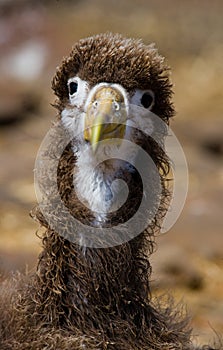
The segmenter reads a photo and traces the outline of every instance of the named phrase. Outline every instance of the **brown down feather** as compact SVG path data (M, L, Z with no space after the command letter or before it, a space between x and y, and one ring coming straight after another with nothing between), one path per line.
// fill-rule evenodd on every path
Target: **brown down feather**
M151 268L149 258L155 247L154 235L159 231L160 224L167 208L169 197L168 183L166 179L169 168L167 156L155 142L143 135L140 141L136 140L150 155L159 171L162 187L160 207L153 221L142 233L130 241L114 247L106 248L84 248L64 238L50 228L38 206L32 212L33 218L46 228L41 238L43 250L39 257L37 268L35 272L26 276L18 275L2 283L0 291L0 350L7 350L52 350L81 350L150 350L183 350L195 349L192 344L190 327L181 307L175 307L171 300L151 300L150 283ZM119 83L130 92L135 88L152 89L156 96L156 103L153 111L168 124L170 118L174 112L171 100L172 94L172 87L169 77L169 70L153 45L146 46L140 40L126 39L121 36L108 33L81 40L75 44L69 56L64 58L53 79L52 86L57 97L56 106L60 113L68 102L67 79L77 74L92 85L101 82L112 82ZM92 221L92 213L81 204L75 193L72 180L75 172L75 158L69 144L60 159L57 177L61 198L74 217L89 225ZM132 189L126 205L117 213L110 215L107 225L113 225L121 220L125 221L136 211L142 194L140 180L137 176L129 179L129 183ZM61 208L57 207L52 210L52 216L56 217ZM122 177L128 181L128 173L122 173Z

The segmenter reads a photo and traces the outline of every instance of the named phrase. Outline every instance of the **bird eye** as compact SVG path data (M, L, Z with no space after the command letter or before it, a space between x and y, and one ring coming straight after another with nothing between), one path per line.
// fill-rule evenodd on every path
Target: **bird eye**
M87 96L89 92L89 86L87 81L83 80L79 77L77 76L73 76L75 77L70 77L67 82L68 97L70 105L74 107L82 108L83 107L86 100Z
M70 82L68 86L69 94L72 95L76 93L78 88L78 83L76 82L72 82L74 81Z
M144 90L136 89L130 100L130 102L134 105L138 106L143 107L146 109L151 110L154 104L155 96L152 90Z
M143 107L149 109L147 108L151 107L152 104L154 99L152 95L150 94L152 93L146 92L142 95L141 102L141 103Z

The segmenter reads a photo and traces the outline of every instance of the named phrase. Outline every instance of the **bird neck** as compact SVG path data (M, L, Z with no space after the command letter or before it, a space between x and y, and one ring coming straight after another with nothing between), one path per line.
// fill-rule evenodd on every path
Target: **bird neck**
M125 313L133 304L137 304L141 305L148 302L148 297L150 292L149 287L150 264L145 253L148 247L148 241L143 233L132 241L116 247L100 249L90 248L84 249L77 245L66 240L51 230L47 230L43 238L44 249L39 260L37 279L38 277L38 298L41 298L39 305L45 305L48 311L43 313L48 317L53 319L57 319L58 315L62 315L63 321L56 320L59 322L67 322L68 316L73 323L92 322L91 318L98 318L98 312L103 318L108 312L123 317ZM151 251L152 246L150 241L149 246Z
M36 298L37 302L38 314L46 318L46 322L53 322L60 325L68 322L85 327L87 322L90 326L96 325L102 325L106 322L108 313L113 316L117 315L123 319L130 317L143 320L144 304L149 305L149 297L150 293L149 280L151 270L148 258L153 249L153 238L158 225L156 219L150 223L148 228L131 240L115 246L106 248L92 248L82 246L72 240L63 238L70 236L65 234L61 235L50 228L43 215L38 209L33 216L43 225L47 228L42 240L44 248L39 260L38 270L36 275L38 288ZM73 179L77 171L77 161L71 147L67 147L62 155L57 174L58 180L58 188L62 201L74 217L86 225L93 225L95 221L94 213L81 202L75 192ZM141 201L143 190L139 175L137 172L129 177L130 192L125 205L115 213L109 213L106 225L114 226L127 220L134 215ZM54 218L61 217L60 208L55 206L52 214ZM129 175L122 173L125 179ZM67 227L63 226L65 232Z
M80 201L94 213L95 221L106 223L107 218L111 219L112 214L120 208L126 202L128 195L128 186L133 173L134 173L134 167L127 162L113 157L109 160L109 154L115 152L115 151L121 153L120 149L115 145L100 146L96 153L92 153L92 149L88 144L80 145L80 149L75 153L76 159L74 178L74 188Z
M73 217L84 225L104 228L111 227L127 222L137 211L142 199L143 193L143 188L142 181L138 172L126 162L121 160L106 160L103 164L98 167L94 164L92 160L82 157L72 151L72 147L68 146L65 150L59 163L57 177L58 175L58 190L62 201ZM60 208L55 208L54 216L55 220L60 216Z

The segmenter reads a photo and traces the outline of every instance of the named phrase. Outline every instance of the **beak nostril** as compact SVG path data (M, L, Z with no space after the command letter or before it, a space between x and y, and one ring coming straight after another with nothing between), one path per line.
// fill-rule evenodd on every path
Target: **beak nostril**
M113 105L115 110L118 111L120 110L120 106L118 102L114 101L113 100Z
M98 106L98 102L99 101L95 100L92 105L93 105L94 108L97 108Z

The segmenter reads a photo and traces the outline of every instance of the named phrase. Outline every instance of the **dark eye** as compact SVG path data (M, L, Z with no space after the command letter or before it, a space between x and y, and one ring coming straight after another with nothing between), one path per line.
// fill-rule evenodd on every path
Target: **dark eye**
M152 95L148 92L146 92L142 95L141 102L141 103L144 108L148 108L152 105L153 101L154 100Z
M78 87L78 83L76 82L70 82L68 86L70 96L71 95L72 95L77 92Z

